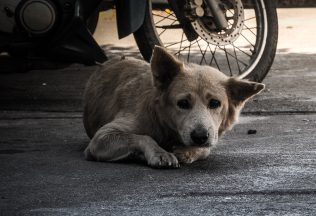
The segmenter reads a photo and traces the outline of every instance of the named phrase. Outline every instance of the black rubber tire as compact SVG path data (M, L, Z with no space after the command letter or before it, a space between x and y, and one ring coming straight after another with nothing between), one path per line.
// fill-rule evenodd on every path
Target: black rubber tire
M264 0L265 7L267 15L267 22L268 30L267 34L266 45L264 49L263 54L260 60L256 66L245 78L254 81L261 82L265 77L269 71L273 63L276 52L278 37L278 21L276 7L276 2L273 0ZM134 37L141 53L143 57L146 61L150 60L154 46L157 45L163 46L163 44L160 40L156 32L151 13L152 13L151 1L148 1L147 8L144 21L141 27L134 33Z
M264 0L266 8L267 13L268 29L266 44L263 54L259 62L249 75L244 78L254 81L261 82L262 82L268 73L273 63L275 56L277 47L278 37L278 20L276 6L276 1L272 0Z

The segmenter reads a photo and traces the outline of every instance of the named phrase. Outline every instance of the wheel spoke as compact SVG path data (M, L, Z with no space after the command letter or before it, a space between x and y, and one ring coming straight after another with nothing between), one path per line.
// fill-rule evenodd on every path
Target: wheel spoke
M160 36L168 29L164 29L163 31L158 34L158 36ZM176 22L178 21L174 21L169 25L172 25Z
M182 44L184 40L183 41L184 31L182 31L181 42L180 44L178 57L180 57L180 52L182 51L180 51L182 47ZM187 40L187 39L186 38L186 40Z
M173 25L168 25L156 26L156 28L169 29L178 29L182 28L180 24L177 24Z
M246 30L249 30L254 36L258 36L249 28L248 27L246 24L242 24L246 27ZM244 29L243 28L243 30L244 30Z
M205 55L206 49L203 54L200 44L198 43L200 42L197 43L200 51L202 55L202 56L200 63L201 66L203 59L205 60L203 61L207 64L205 57L204 57ZM206 48L207 50L207 47Z
M202 58L200 64L202 63L202 59L204 59L204 60L207 65L207 62L205 58L205 55L209 46L209 44L207 41L207 45L202 55Z
M249 28L248 27L245 23L243 25L245 26L247 30L248 30L253 34L256 36L256 34ZM232 10L227 10L233 15L235 14L230 11ZM228 17L231 18L227 20L233 19L233 17ZM233 24L229 22L231 25ZM244 29L243 28L243 30L244 30Z
M175 12L173 12L169 10L168 11L164 10L165 13L175 18L176 20L177 18L174 13ZM169 11L170 11L170 12L169 13Z
M246 66L248 66L248 64L244 62L239 59L238 60L239 62ZM234 57L232 54L228 53L226 53L232 57ZM218 48L224 51L223 48L222 48L218 46ZM237 47L236 46L236 48L237 48Z
M226 48L226 46L224 46L224 50L227 62L229 69L231 77L232 76L232 72L229 60Z
M226 17L227 20L231 20L235 18L232 16L230 17ZM229 11L230 11L230 10L229 9Z
M187 39L183 40L181 38L181 41L168 44L169 45L163 46L166 48L170 47L183 42L185 41L189 41ZM166 42L166 44L167 44L167 43Z
M253 47L255 47L242 33L239 34Z
M168 18L172 15L170 14L167 16L163 16L156 14L153 13L153 15L158 17L162 17L163 19L160 20L155 23L155 25L156 25L165 20L166 19L174 21L178 21L175 19Z
M218 64L216 59L215 56L216 50L218 46L215 46L214 53L212 50L210 46L209 47L209 43L208 46L210 49L210 53L211 51L212 56L211 60L209 64L211 67L211 65L214 59L214 61L218 69L219 71L220 69L219 64Z
M175 55L181 52L182 51L186 50L189 46L187 46L183 48L182 49L175 53L173 54ZM197 41L203 40L201 38L196 40L195 41L195 42L189 44L193 45L197 43Z
M187 56L187 62L189 62L190 56L191 46L191 42L190 42L188 55ZM197 42L198 42L198 41L197 40Z
M252 18L248 18L244 20L244 22L247 21L257 18L255 17L250 17Z
M238 59L235 47L236 46L232 45L233 46L235 58L237 64L238 70L240 75L241 73L241 69L240 68Z
M216 52L217 46L215 46L214 52L213 54L213 50L212 52L210 45L209 47L209 42L208 44L208 48L209 48L212 55L211 61L210 61L209 65L211 65L214 58L214 54Z
M235 48L236 48L241 52L243 53L249 57L253 56L249 54L242 50L238 47L232 44Z
M248 30L253 29L257 29L257 27L248 27L246 28L241 29L244 30Z

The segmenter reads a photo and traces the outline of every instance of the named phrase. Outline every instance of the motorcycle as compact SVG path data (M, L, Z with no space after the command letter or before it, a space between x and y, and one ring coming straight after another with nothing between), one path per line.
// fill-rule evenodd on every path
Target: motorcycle
M164 46L180 59L187 62L191 62L215 67L230 76L236 76L256 81L262 81L268 72L273 62L276 51L278 32L278 24L275 1L271 0L156 0L149 1L145 0L98 0L92 1L77 0L1 0L0 6L0 54L20 63L13 63L28 69L44 67L42 62L77 62L89 65L105 62L107 58L104 52L94 39L92 35L98 22L99 12L115 8L116 12L119 39L133 34L140 51L145 60L149 61L155 45Z

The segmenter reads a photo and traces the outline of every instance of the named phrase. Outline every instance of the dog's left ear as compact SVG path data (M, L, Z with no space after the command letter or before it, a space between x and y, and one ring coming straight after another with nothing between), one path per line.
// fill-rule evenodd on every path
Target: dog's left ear
M221 135L227 130L231 129L233 125L237 120L240 112L245 102L252 97L260 92L265 88L264 84L233 78L229 78L225 84L226 92L227 90L227 95L229 99L229 103L227 108L227 112L223 120L219 129L219 135Z
M265 87L265 85L260 83L237 79L235 78L229 78L226 84L226 90L227 88L228 95L232 103L236 106L242 105L245 102L250 98L262 91Z
M179 61L176 57L167 52L165 48L159 46L155 46L152 56L151 61L151 67L153 75L154 83L154 85L158 88L162 90L168 87L169 85L177 74L180 73L183 68L183 63Z

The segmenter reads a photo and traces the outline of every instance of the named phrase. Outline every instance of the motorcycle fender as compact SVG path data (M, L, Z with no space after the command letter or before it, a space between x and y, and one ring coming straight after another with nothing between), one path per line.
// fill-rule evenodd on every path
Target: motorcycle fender
M115 2L116 6L117 26L119 39L125 37L139 29L142 24L144 20L147 1L148 0L116 0Z

